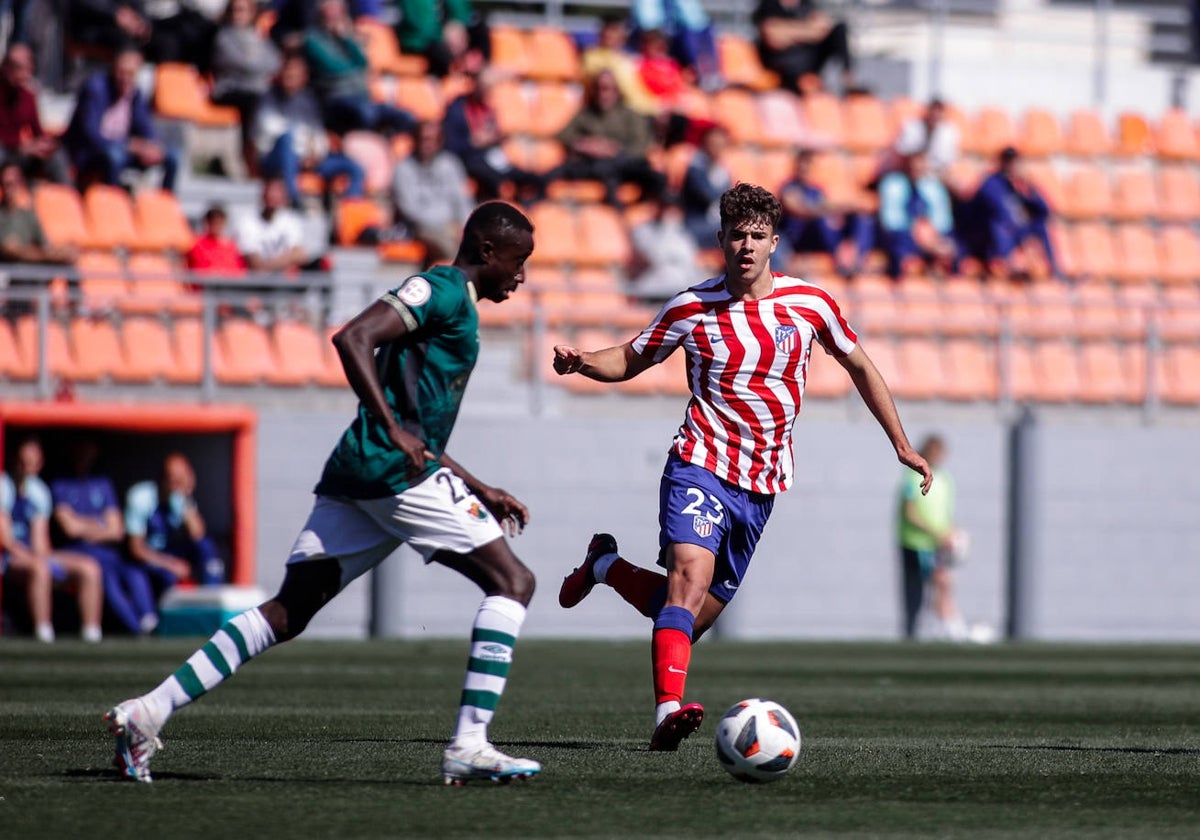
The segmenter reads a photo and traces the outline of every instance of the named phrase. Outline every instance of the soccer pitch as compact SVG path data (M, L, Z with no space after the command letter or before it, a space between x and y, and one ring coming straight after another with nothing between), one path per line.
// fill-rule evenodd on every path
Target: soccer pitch
M647 753L651 708L648 643L522 641L492 735L498 744L546 765L533 782L443 788L437 766L452 725L467 652L466 640L421 642L295 642L248 664L232 681L177 715L164 732L165 748L154 761L154 785L117 782L101 715L110 704L151 687L197 647L201 640L41 645L7 638L0 643L0 835L6 838L129 837L458 837L479 840L550 837L748 838L821 836L952 837L1194 837L1200 834L1200 649L1177 646L1000 646L987 648L928 645L704 642L695 649L688 695L710 712L702 730L673 754ZM767 696L792 709L804 732L802 759L788 777L770 786L747 786L728 778L715 761L711 740L717 716L736 700Z

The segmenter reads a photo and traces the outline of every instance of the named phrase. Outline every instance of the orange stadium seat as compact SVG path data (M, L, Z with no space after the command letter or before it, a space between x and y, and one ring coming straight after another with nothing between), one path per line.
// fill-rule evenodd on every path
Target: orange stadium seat
M1143 224L1133 223L1125 223L1117 226L1115 233L1117 262L1113 276L1123 282L1146 282L1161 275L1158 246L1152 231Z
M271 337L276 365L269 370L266 376L268 382L275 385L298 386L316 382L324 371L326 363L321 338L315 330L306 324L294 321L277 321L272 329Z
M846 161L840 154L834 152L815 155L811 164L810 175L812 179L824 192L827 201L835 205L849 203L856 199L858 190Z
M325 332L322 344L324 365L316 380L317 384L325 387L344 388L348 385L344 370L337 352L332 343L331 339L338 327L328 327Z
M1092 109L1084 109L1073 112L1068 119L1064 148L1067 153L1076 157L1091 159L1109 154L1112 146L1111 138L1099 113Z
M129 288L122 264L116 255L110 252L89 251L81 254L76 263L76 267L80 275L79 287L84 307L91 310L111 308L129 296Z
M146 190L138 193L135 200L135 215L137 226L137 241L134 247L143 250L172 250L182 253L190 249L195 237L174 194L161 190Z
M174 367L174 356L171 346L171 339L166 327L157 319L146 317L134 317L123 320L120 337L124 365L112 374L115 380L146 383L159 378L165 379Z
M266 379L275 372L275 360L271 351L270 341L264 328L247 318L231 318L218 327L214 349L214 372L218 381L224 384L245 385L253 384Z
M1167 341L1176 341L1195 342L1200 339L1200 287L1193 284L1168 287L1163 290L1160 309L1157 314L1157 321L1160 337Z
M760 156L754 148L749 146L738 146L727 150L722 161L729 171L734 182L744 182L757 183L761 182L760 173Z
M209 127L224 127L237 126L240 120L239 113L235 108L215 105L210 102L207 86L194 66L180 63L162 63L157 66L154 101L155 110L161 116L168 119L174 119Z
M1014 334L1021 336L1048 337L1073 334L1076 324L1075 318L1076 312L1070 290L1062 284L1054 283L1027 287L1017 287L1008 292L1006 301L1008 314Z
M856 329L873 338L879 335L892 333L900 327L900 310L897 300L896 284L889 280L871 276L859 277L853 285L848 307L853 313L853 323Z
M1078 260L1078 276L1086 278L1110 278L1117 261L1112 235L1107 225L1096 222L1086 222L1074 226L1072 233L1074 243L1073 248Z
M9 321L5 319L0 319L0 375L9 380L26 380L34 378L36 371L35 361L21 352Z
M955 338L943 342L943 365L946 376L940 388L941 396L957 401L994 400L998 397L998 376L994 351L991 343L969 338Z
M1035 108L1025 112L1021 121L1019 134L1016 138L1015 145L1022 155L1033 158L1044 157L1060 153L1064 146L1062 134L1058 121L1051 112Z
M745 90L734 88L726 88L713 95L713 109L720 122L729 132L734 144L748 144L761 145L768 139L765 133L762 118L754 95Z
M70 322L69 337L75 362L73 373L74 378L83 381L95 381L106 376L112 376L125 366L116 329L108 318L75 318Z
M736 35L726 34L718 37L717 42L719 67L722 78L729 84L744 86L761 92L779 88L780 81L777 75L763 67L757 48L750 40Z
M984 177L983 166L975 159L963 156L951 162L944 173L944 181L951 192L961 197L968 198L974 194Z
M777 193L784 183L791 178L794 167L794 150L777 148L763 150L759 156L758 171L759 184L769 190Z
M846 145L846 136L840 100L831 94L818 92L805 96L801 102L802 113L809 131L813 138L841 147Z
M1081 377L1080 400L1089 403L1136 402L1140 396L1134 387L1136 382L1132 375L1126 356L1118 345L1110 341L1088 341L1080 345L1079 356Z
M824 398L833 399L843 397L850 392L852 384L847 374L838 361L821 350L814 347L807 364L804 398Z
M1074 293L1077 322L1076 333L1083 339L1109 338L1128 335L1123 311L1113 287L1106 283L1084 283L1075 287Z
M1189 226L1168 226L1161 231L1159 242L1161 261L1159 278L1166 284L1193 284L1200 280L1200 244L1195 233Z
M403 76L422 76L427 73L428 62L420 56L402 54L395 31L392 27L369 17L362 17L355 21L355 28L363 39L370 69L376 73L392 74Z
M897 302L898 320L896 328L900 333L925 336L937 334L945 320L945 315L940 296L940 284L928 278L908 278L898 286Z
M337 203L335 218L338 243L344 246L355 245L363 231L371 227L382 228L387 224L385 210L373 200L366 198L344 198Z
M1182 109L1171 109L1164 113L1155 130L1155 144L1158 156L1162 159L1184 161L1195 161L1200 159L1200 145L1187 112Z
M203 326L199 318L189 317L174 320L171 329L171 335L175 364L164 375L168 382L184 384L193 384L201 381L204 366L203 333ZM216 353L216 344L214 340L214 357Z
M870 357L895 395L903 399L909 399L912 393L905 372L901 367L895 339L878 335L872 335L862 340L863 347Z
M795 95L788 91L778 90L758 94L756 101L762 124L762 143L772 147L783 147L791 149L808 141L809 132L797 107Z
M843 105L843 118L846 145L851 151L877 153L889 147L893 137L883 103L877 97L870 95L855 95L847 98Z
M1117 299L1121 309L1121 327L1116 336L1125 339L1141 340L1145 337L1153 312L1160 305L1160 296L1157 288L1149 284L1139 284L1137 285L1121 285L1115 289Z
M666 150L664 167L669 189L674 192L678 192L682 188L686 175L687 170L698 150L693 145L686 143L678 143Z
M1049 160L1034 160L1024 163L1025 174L1047 201L1053 211L1062 207L1064 203L1063 188L1054 165Z
M1124 112L1118 115L1116 144L1113 153L1120 156L1136 157L1154 152L1152 131L1145 117L1140 114L1129 112Z
M490 101L496 112L499 130L505 135L529 133L533 123L530 101L522 84L513 80L508 80L493 85L490 94Z
M984 107L975 116L970 134L972 140L969 146L964 142L964 149L992 159L1000 150L1007 146L1014 145L1016 141L1016 133L1011 119L1007 111L993 107Z
M616 210L606 205L589 205L580 208L577 221L581 235L578 262L587 265L615 265L623 267L628 264L631 254L631 250L626 229L620 216Z
M532 106L529 133L537 137L553 138L570 122L582 104L582 90L578 85L557 83L545 83L535 87L535 98Z
M1000 316L997 307L981 284L974 280L958 279L944 282L940 291L944 316L940 329L943 334L959 336L995 335L998 331Z
M578 81L581 77L580 58L574 42L568 33L561 28L549 27L537 27L527 34L529 55L537 57L527 69L527 76L536 79L558 81Z
M566 156L565 150L561 144L555 140L545 139L547 140L535 140L530 144L528 160L530 169L535 172L544 173L549 171L564 163Z
M1039 401L1052 403L1072 401L1078 398L1081 388L1081 380L1078 356L1075 347L1068 340L1054 339L1036 343L1033 349L1034 367L1037 376L1034 385L1034 397Z
M440 83L432 77L426 76L402 77L397 80L395 88L395 103L400 107L409 111L420 120L433 121L440 121L444 115L445 107Z
M1107 172L1097 165L1091 164L1082 166L1070 174L1064 194L1064 204L1061 211L1065 216L1075 219L1093 219L1110 215L1112 208L1112 197Z
M899 396L910 399L929 399L941 397L947 377L943 364L944 356L937 342L929 337L912 337L899 340L898 353L900 366L903 371L902 390L898 392Z
M1162 390L1163 399L1168 403L1178 405L1194 405L1200 402L1200 346L1194 344L1170 346L1164 352L1164 367L1165 379Z
M896 138L905 123L912 119L921 117L924 113L925 106L908 97L896 97L887 104L887 116L890 139L889 143Z
M687 117L692 120L703 121L716 121L724 123L720 114L714 114L713 104L706 92L699 88L691 87L685 89L677 99L674 105L674 110L678 113Z
M121 188L102 184L90 186L83 198L88 225L91 235L89 246L102 249L130 248L139 240L134 221L133 207L128 193Z
M524 75L532 63L533 52L531 52L524 32L511 26L493 26L490 31L491 49L491 64L500 70L518 76Z
M46 349L47 353L47 368L51 376L70 378L74 368L74 364L67 338L66 332L58 321L51 319L48 324ZM29 315L20 317L16 322L15 331L16 346L21 357L36 371L39 357L38 326L36 316Z
M1116 218L1124 220L1144 220L1159 216L1157 196L1152 175L1148 170L1142 169L1121 170L1117 174L1112 215Z
M200 314L202 305L199 295L188 290L170 260L162 254L144 253L135 253L129 259L126 266L129 277L130 297L118 306L124 312L144 313L150 314L167 310L175 314Z
M1190 221L1200 217L1200 187L1195 176L1189 168L1183 165L1170 164L1159 167L1159 191L1160 201L1159 214L1161 218L1171 221Z
M34 210L44 230L47 239L52 245L84 247L90 243L91 237L85 220L82 202L76 190L72 186L48 183L41 183L35 189L33 195Z
M579 230L573 213L563 205L550 202L541 202L533 207L529 214L531 220L537 233L537 245L530 258L530 263L534 265L555 264L574 262L581 248Z
M374 132L360 131L347 132L343 139L343 153L361 166L365 175L365 187L368 194L377 194L390 192L393 166L389 148L385 139Z

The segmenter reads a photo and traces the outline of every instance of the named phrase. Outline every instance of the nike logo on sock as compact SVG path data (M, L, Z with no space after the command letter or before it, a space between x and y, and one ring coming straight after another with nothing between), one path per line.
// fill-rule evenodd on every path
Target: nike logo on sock
M670 673L681 674L686 675L688 671L675 668L673 665L668 665L667 671Z

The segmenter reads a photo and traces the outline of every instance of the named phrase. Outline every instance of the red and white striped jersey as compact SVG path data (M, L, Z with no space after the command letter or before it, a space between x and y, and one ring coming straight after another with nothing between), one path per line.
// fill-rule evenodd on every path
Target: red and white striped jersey
M675 295L633 342L634 351L660 362L679 346L685 351L691 394L684 421L674 439L672 448L684 461L704 467L726 481L756 492L773 494L788 489L794 476L791 430L800 408L813 338L831 355L844 356L855 350L857 339L831 296L821 288L797 278L774 273L774 291L760 300L732 299L721 275Z

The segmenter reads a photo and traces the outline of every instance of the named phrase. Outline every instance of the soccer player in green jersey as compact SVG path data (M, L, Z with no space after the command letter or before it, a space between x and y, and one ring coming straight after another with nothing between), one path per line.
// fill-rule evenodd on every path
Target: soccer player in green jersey
M477 207L468 220L455 262L410 277L346 324L333 338L351 387L360 399L358 413L330 455L316 489L315 504L293 547L279 594L234 618L153 691L114 706L105 716L116 739L116 765L127 779L151 782L149 762L161 744L157 736L171 714L224 681L249 659L301 633L315 613L353 580L377 565L403 543L474 581L486 593L474 622L469 663L455 733L444 753L441 771L446 784L531 777L541 770L537 761L507 756L490 745L486 731L506 683L514 645L535 587L534 575L511 551L503 535L519 533L530 519L526 507L506 491L484 484L444 453L479 348L476 298L504 302L524 281L524 264L533 249L532 224L518 209L498 201Z

